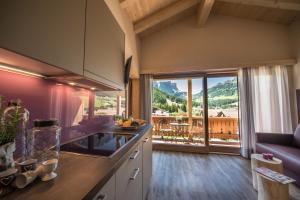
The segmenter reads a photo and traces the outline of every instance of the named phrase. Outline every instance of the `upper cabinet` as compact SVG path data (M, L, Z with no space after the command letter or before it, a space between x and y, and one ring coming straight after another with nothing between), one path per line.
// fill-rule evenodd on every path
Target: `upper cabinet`
M0 48L25 56L78 75L82 75L87 79L115 89L124 89L124 66L125 36L104 0L4 0L0 0ZM39 72L44 70L39 68ZM47 74L45 69L45 76Z
M83 74L84 44L85 14L85 8L86 4L85 0L13 0L0 0L0 24L1 28L0 35L0 47L41 61L51 65L66 69L68 71L81 75Z
M125 40L125 36L119 25L115 19L111 12L107 6L104 0L87 0L86 21L85 53L84 68L84 75L92 79L98 79L102 82L113 86L119 89L123 89L124 81L124 58Z

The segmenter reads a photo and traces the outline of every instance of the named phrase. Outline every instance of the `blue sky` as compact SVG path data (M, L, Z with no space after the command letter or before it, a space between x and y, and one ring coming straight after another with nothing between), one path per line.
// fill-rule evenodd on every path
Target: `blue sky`
M236 77L211 77L213 78L208 78L208 88L212 87L218 84L219 83L225 82L225 81L234 79ZM202 78L194 78L192 82L192 86L193 94L195 94L201 92L203 87L202 80L203 82ZM178 79L174 80L165 80L167 81L171 81L172 83L176 83L179 90L182 91L187 92L188 88L188 84L187 79ZM163 82L162 80L161 82Z

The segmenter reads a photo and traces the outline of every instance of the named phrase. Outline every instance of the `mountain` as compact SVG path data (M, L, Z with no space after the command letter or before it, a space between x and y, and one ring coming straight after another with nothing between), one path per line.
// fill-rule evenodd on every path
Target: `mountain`
M171 81L163 81L165 82L160 82L159 85L159 89L164 92L170 95L174 95L175 93L179 92L179 90L176 83L172 83Z
M235 78L231 80L228 80L222 83L218 83L218 84L212 87L208 88L208 97L211 98L219 96L228 96L237 95L237 79ZM198 99L203 97L203 91L200 92L195 94L193 94L193 99Z
M153 108L160 109L172 114L181 112L186 113L187 101L187 93L179 90L176 84L169 81L162 82L153 82ZM226 109L228 108L235 107L238 100L237 87L237 79L232 79L215 85L209 88L208 89L208 99L209 97L208 106L209 109L220 108ZM193 109L203 109L203 91L200 92L193 95Z
M161 81L158 83L159 82L154 82L153 85L153 87L158 89L163 92L169 95L175 96L181 98L186 99L187 95L187 92L180 91L178 88L176 83L172 83L171 81Z
M208 88L208 97L211 98L221 96L237 96L237 79L235 78L231 80L228 80L222 83L218 83L218 84L212 87Z
M195 98L196 99L203 98L203 91L200 92L195 94L194 93L192 97L194 101Z
M187 100L181 98L175 95L170 95L165 92L164 92L157 88L154 88L153 91L153 101L154 105L157 104L174 104L172 103L179 104L187 104Z

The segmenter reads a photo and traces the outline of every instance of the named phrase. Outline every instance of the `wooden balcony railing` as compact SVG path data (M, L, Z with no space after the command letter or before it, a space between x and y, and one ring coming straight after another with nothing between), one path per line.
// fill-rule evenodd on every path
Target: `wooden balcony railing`
M238 123L238 118L230 117L209 117L209 122L208 126L209 138L211 139L232 140L239 140ZM167 132L175 132L174 127L169 123L177 122L176 117L166 116L152 116L153 127L153 134L157 136L162 136L167 135ZM186 132L185 135L190 138L204 138L204 117L192 117L192 123L185 129L180 131L184 132L182 133ZM188 123L189 120L188 117L182 117L180 123Z

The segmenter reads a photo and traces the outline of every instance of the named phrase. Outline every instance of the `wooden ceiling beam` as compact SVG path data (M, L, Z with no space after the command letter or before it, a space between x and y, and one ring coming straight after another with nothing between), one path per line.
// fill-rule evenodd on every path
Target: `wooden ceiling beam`
M248 5L258 6L270 8L274 8L287 10L291 10L300 11L300 2L293 1L289 1L271 0L217 0L220 1L230 3L234 3Z
M197 17L197 23L199 27L203 27L205 24L209 16L215 1L216 0L202 0L199 5Z
M119 0L120 5L122 8L126 8L127 6L127 0Z
M180 0L173 4L156 12L148 17L145 17L147 18L141 20L134 24L135 33L139 34L140 33L164 21L184 11L189 8L194 6L199 3L199 0Z

